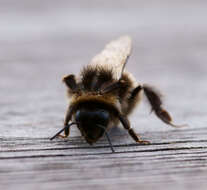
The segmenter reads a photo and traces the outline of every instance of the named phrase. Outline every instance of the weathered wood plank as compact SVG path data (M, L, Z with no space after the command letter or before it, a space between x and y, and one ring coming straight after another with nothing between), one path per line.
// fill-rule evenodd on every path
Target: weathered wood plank
M151 137L152 145L138 145L131 142L127 135L116 135L112 137L115 147L116 153L112 154L105 139L103 139L93 147L88 146L80 137L72 137L68 141L58 140L52 142L44 138L13 138L1 139L0 164L1 171L0 176L2 187L9 185L11 187L16 184L23 185L29 188L36 184L48 188L54 188L59 185L63 189L68 187L76 189L87 187L86 189L103 187L103 185L109 189L115 188L118 184L125 187L127 183L131 188L136 187L148 187L152 186L159 187L176 183L182 180L182 184L190 185L193 179L193 184L205 184L207 169L207 146L206 129L190 130L175 130L167 133L157 132L153 132L149 134L143 134L143 138ZM127 144L120 142L120 139L126 139ZM167 139L161 139L165 135ZM150 182L149 186L145 184Z

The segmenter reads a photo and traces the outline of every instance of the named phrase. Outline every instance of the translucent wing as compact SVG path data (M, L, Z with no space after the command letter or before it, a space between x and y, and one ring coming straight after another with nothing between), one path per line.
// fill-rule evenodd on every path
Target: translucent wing
M114 78L118 80L121 76L128 58L131 53L132 45L131 38L128 36L123 36L118 39L113 41L112 41L105 46L104 50L94 57L89 65L94 66L103 67L112 70L113 76Z

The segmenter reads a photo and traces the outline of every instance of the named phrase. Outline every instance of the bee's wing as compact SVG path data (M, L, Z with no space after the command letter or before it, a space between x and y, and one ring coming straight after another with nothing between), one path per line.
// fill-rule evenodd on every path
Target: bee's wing
M121 77L126 63L128 58L131 53L132 45L131 38L128 36L123 36L118 39L113 41L112 41L105 46L104 50L94 57L89 65L94 66L103 67L112 70L113 75L114 79L120 79L120 77Z

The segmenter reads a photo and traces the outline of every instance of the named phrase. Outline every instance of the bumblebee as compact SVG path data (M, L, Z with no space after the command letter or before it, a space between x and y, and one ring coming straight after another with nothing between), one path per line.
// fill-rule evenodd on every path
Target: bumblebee
M145 144L149 144L149 141L145 141L141 140L130 125L130 123L127 117L131 113L141 100L144 92L151 106L152 111L165 123L174 127L181 127L173 124L170 114L164 109L163 109L161 97L160 93L155 89L147 85L138 84L132 74L126 71L125 67L132 50L132 42L130 36L123 36L107 44L102 52L95 56L89 64L85 66L78 77L72 74L64 77L63 80L67 88L67 92L70 102L65 118L64 124L64 128L51 138L51 140L58 136L65 138L69 136L70 126L77 125L82 135L90 145L96 142L105 134L110 144L112 152L114 152L114 150L107 131L112 127L117 126L120 122L134 140L138 143ZM65 136L60 135L64 130Z

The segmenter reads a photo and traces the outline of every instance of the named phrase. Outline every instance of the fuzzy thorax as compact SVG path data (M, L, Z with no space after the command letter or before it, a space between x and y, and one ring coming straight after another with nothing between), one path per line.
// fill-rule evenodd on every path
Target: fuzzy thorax
M107 94L101 95L103 94L88 92L84 92L86 93L81 93L81 95L79 94L74 94L71 99L71 105L76 105L86 102L98 102L106 104L113 106L115 106L116 108L117 102L117 97L111 94Z

